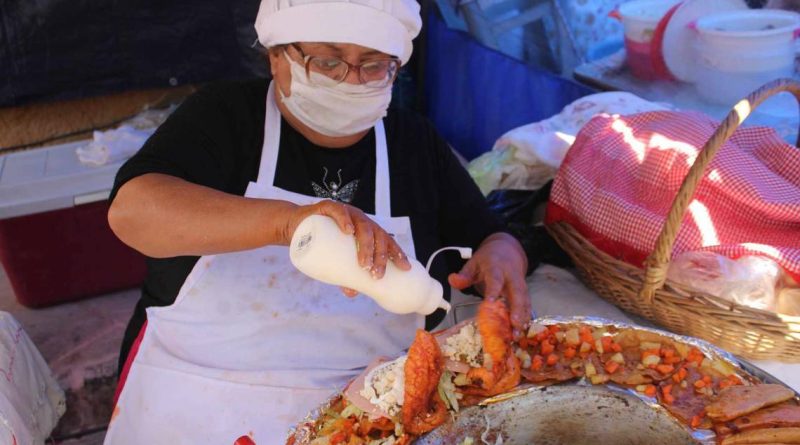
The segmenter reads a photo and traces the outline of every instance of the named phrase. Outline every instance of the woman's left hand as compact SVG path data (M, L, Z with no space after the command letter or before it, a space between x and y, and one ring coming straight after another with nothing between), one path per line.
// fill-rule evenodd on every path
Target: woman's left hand
M448 280L451 286L460 290L473 285L487 300L502 297L508 302L515 339L524 335L531 318L531 307L525 277L527 270L527 258L522 247L514 237L506 233L494 233L486 238L460 271L449 275Z

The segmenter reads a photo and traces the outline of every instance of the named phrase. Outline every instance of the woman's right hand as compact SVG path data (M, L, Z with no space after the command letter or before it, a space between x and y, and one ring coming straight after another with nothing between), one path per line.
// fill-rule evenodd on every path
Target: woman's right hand
M343 203L330 200L325 200L309 206L299 206L289 215L284 232L285 244L289 244L298 225L308 216L315 214L324 215L332 218L343 232L349 234L354 234L356 239L359 265L370 272L373 277L378 279L384 276L387 262L391 261L402 270L408 270L412 267L405 254L392 236L357 208ZM349 296L353 296L352 292L344 292Z

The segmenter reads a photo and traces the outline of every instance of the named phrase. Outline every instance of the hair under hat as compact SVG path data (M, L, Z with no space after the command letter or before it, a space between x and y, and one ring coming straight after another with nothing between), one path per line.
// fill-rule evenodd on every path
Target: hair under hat
M261 0L255 26L259 41L265 47L297 42L323 42L355 44L374 49L398 57L404 65L412 54L412 41L418 34L421 27L420 8L416 0Z

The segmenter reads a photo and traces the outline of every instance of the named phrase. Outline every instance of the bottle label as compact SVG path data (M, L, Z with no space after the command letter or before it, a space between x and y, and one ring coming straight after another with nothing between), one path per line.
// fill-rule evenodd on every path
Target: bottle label
M313 235L309 233L308 233L304 235L303 235L300 240L297 246L297 251L300 252L304 251L311 243L313 239Z

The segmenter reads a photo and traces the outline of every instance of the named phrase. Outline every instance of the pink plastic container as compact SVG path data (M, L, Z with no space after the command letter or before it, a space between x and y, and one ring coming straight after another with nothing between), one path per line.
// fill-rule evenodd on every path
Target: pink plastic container
M661 19L678 4L681 0L634 0L621 5L612 15L620 19L623 25L625 37L625 44L627 63L632 74L637 77L645 80L668 79L668 75L663 69L659 69L659 65L656 59L659 53L653 49L653 40Z

